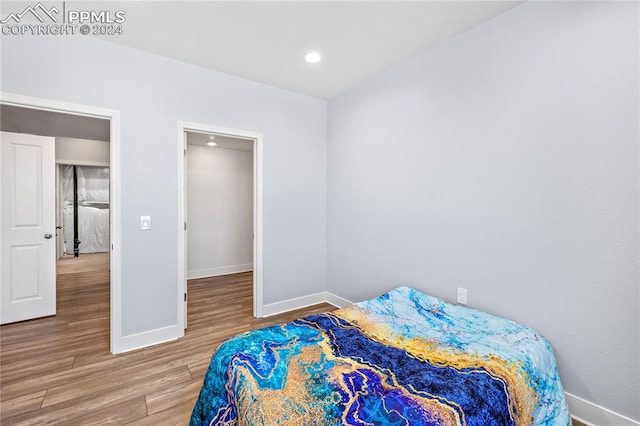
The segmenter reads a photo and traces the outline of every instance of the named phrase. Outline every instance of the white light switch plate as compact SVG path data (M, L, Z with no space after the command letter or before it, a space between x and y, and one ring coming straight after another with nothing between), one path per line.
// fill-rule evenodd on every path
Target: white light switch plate
M141 230L150 230L151 228L151 217L149 216L141 216L141 220L140 227Z

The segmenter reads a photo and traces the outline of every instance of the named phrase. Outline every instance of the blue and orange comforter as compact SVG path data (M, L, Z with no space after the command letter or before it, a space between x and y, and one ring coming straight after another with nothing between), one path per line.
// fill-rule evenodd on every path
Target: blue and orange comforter
M241 334L223 343L213 356L191 418L191 425L549 425L570 425L570 418L559 377L554 353L549 343L537 332L523 325L468 308L456 306L406 287L400 287L378 298L325 314L311 316L285 324Z

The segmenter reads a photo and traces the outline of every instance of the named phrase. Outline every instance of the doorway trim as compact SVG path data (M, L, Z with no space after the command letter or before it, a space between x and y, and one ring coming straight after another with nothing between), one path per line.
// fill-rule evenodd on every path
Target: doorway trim
M186 291L186 272L185 263L186 259L185 238L186 207L184 202L186 190L185 174L186 170L186 160L185 151L187 143L185 132L212 133L253 140L253 173L254 177L253 210L254 237L253 244L253 316L259 318L263 316L263 252L262 248L263 236L263 190L262 186L263 152L262 145L263 137L261 133L232 129L206 124L183 121L178 121L177 131L178 183L178 221L177 225L178 237L178 262L177 266L178 276L178 323L180 329L184 329L184 319L185 315L183 299Z
M122 303L121 294L121 249L120 245L121 237L120 225L121 221L121 203L119 190L121 186L120 163L120 111L48 99L27 96L6 92L0 92L0 104L36 110L47 111L109 120L110 124L110 242L111 249L110 258L110 351L115 354L122 352L122 342L121 311Z

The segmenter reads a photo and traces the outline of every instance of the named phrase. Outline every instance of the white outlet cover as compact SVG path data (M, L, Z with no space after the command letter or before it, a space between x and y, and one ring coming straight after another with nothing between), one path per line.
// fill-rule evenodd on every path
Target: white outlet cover
M457 290L457 303L463 305L467 305L467 289L465 288L458 287Z

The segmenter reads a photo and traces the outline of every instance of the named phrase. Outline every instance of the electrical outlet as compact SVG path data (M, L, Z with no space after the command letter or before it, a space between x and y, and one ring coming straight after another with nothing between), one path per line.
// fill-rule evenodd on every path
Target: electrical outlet
M467 306L467 294L468 292L466 288L458 287L457 290L457 303L463 305Z

